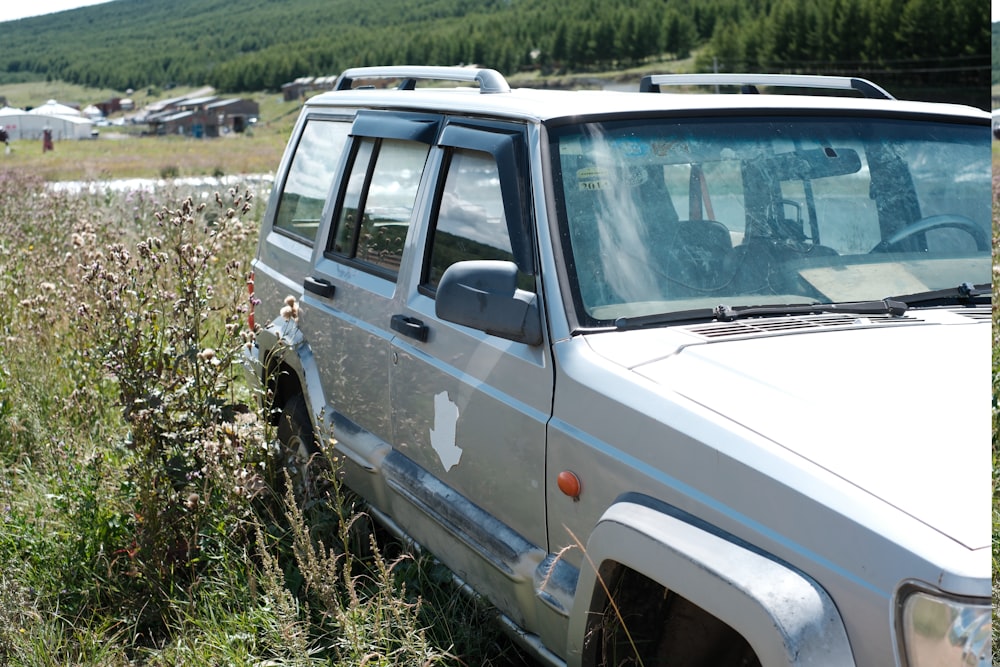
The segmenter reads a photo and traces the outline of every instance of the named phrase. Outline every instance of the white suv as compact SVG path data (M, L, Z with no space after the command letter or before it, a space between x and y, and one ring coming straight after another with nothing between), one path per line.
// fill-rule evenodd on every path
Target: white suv
M278 408L279 434L287 447L309 451L316 433L332 431L346 481L389 528L421 544L500 610L513 635L551 665L855 665L868 667L990 664L991 521L990 396L991 168L990 114L963 106L900 101L863 79L745 75L647 76L640 92L512 90L500 74L485 69L392 67L347 70L336 89L306 102L282 162L263 226L255 268L257 334L253 363ZM660 91L705 84L751 92L789 86L811 94L679 94ZM425 87L427 79L462 85Z

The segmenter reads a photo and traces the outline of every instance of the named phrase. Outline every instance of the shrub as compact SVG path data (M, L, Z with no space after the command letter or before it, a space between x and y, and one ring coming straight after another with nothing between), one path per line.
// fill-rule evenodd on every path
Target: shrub
M256 241L254 194L234 187L225 193L178 196L172 188L121 192L106 190L59 191L26 174L0 171L0 438L0 665L255 664L462 664L455 653L479 664L508 664L492 633L468 625L468 618L488 619L488 606L456 595L449 576L427 559L370 542L365 520L332 477L321 500L306 510L275 494L262 481L275 475L267 446L274 437L243 380L240 356L246 340L246 261Z
M127 431L129 494L134 497L133 544L126 550L128 575L142 582L149 609L155 613L178 589L187 586L235 539L248 530L249 499L262 490L260 469L267 452L253 414L240 405L233 390L244 338L245 306L237 295L245 295L245 278L240 260L224 261L225 251L245 238L247 232L239 216L249 211L253 195L232 190L229 204L217 196L218 215L207 214L211 209L187 196L176 208L164 206L156 214L155 233L138 242L132 251L123 243L111 243L103 254L81 268L82 288L76 305L81 336L90 341L103 368L117 388L118 402Z

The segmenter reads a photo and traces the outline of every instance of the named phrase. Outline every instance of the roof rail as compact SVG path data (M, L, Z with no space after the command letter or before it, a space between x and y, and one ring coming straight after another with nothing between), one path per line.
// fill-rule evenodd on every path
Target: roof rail
M433 80L478 83L481 94L504 93L510 92L510 87L503 75L493 69L437 66L386 66L382 67L361 67L345 70L338 78L334 90L349 90L355 80L377 78L403 79L397 88L400 90L413 90L418 80Z
M853 90L870 99L895 99L892 95L879 86L865 79L840 76L766 74L765 74L702 73L702 74L649 75L642 78L640 85L640 92L660 92L660 86L701 85L739 85L743 93L758 93L757 85L769 86L822 88L840 90Z

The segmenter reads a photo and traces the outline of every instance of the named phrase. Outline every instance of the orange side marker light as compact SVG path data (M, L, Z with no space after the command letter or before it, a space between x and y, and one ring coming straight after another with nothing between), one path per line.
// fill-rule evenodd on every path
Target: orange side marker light
M557 477L557 484L561 492L578 502L582 487L581 481L577 475L570 471L561 471Z

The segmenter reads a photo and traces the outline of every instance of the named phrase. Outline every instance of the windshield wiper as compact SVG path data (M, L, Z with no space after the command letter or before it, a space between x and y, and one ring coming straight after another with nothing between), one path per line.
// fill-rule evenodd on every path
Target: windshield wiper
M630 317L620 317L614 322L616 330L628 330L688 322L709 321L715 318L716 309L708 308L697 309Z
M892 299L900 301L911 307L927 307L953 305L968 305L989 304L992 300L992 287L989 283L974 285L967 281L956 287L948 288L892 297Z
M751 317L831 313L842 313L858 315L883 315L902 316L909 308L905 302L895 299L878 300L854 302L797 304L774 304L754 306L741 306L733 307L723 304L711 309L707 308L641 316L618 318L615 322L615 329L626 330L695 321L716 320L724 323Z
M886 314L894 316L902 316L908 308L907 304L899 300L891 299L869 301L828 303L796 304L782 304L740 307L730 307L724 304L715 308L716 319L727 322L745 318L761 316L812 314L829 313L843 313L861 315L867 315Z

